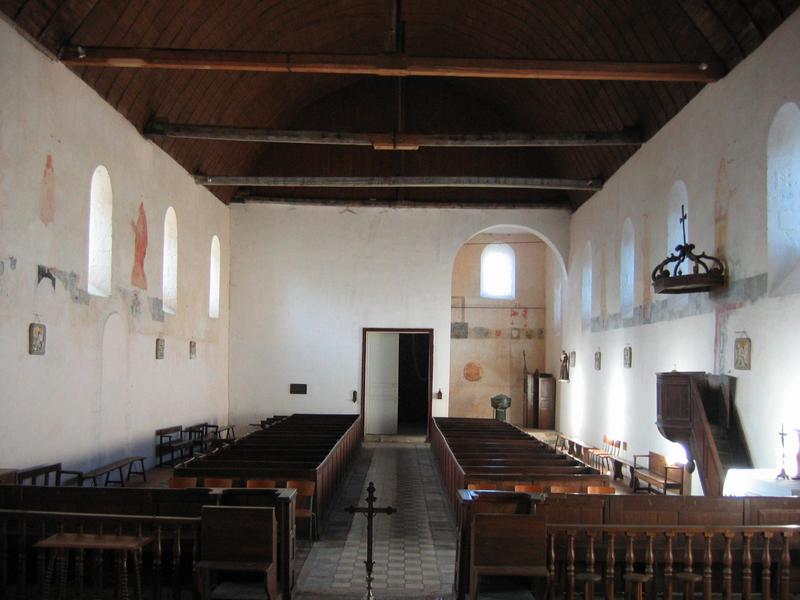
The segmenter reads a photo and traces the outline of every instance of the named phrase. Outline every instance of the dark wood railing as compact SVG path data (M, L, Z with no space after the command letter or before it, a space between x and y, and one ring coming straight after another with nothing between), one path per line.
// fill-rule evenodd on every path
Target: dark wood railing
M555 597L574 598L577 590L583 597L585 589L576 590L593 574L601 575L595 592L611 599L625 587L625 575L635 573L649 575L648 597L672 598L673 591L679 591L689 582L696 583L704 600L711 600L712 596L730 600L735 595L746 600L754 598L789 600L797 593L798 582L793 580L791 556L800 541L800 525L777 526L713 527L691 526L591 526L579 524L548 524L548 535L550 576Z
M92 534L143 535L152 537L153 541L145 550L152 560L145 564L146 575L149 575L153 598L162 599L163 578L169 574L171 581L171 594L174 599L179 600L184 590L192 588L191 567L198 559L200 518L122 515L12 510L0 510L0 598L24 599L41 595L40 584L44 581L46 556L44 550L32 548L36 542L56 533L70 532ZM96 574L95 585L103 585L103 552L94 552L93 564ZM76 573L83 574L85 553L79 550L74 557ZM83 590L83 577L78 577L75 582L80 595ZM190 551L191 565L185 568L185 554ZM95 596L102 595L102 590L95 590Z

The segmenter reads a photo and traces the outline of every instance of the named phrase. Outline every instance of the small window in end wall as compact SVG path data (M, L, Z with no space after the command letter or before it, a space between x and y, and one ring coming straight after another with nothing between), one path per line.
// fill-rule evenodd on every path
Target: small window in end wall
M215 234L212 239L210 258L210 273L209 296L209 317L215 319L219 317L220 311L220 245L218 237Z
M515 298L515 252L508 244L494 243L486 246L481 255L480 280L480 296L485 298L510 300Z
M87 290L89 294L96 296L107 297L111 295L112 270L112 226L113 198L110 177L106 168L100 164L94 171L91 179L90 190L88 267L88 281Z
M174 315L177 311L177 289L178 267L178 235L176 214L173 208L169 207L166 212L164 224L163 263L162 277L163 309L165 313Z

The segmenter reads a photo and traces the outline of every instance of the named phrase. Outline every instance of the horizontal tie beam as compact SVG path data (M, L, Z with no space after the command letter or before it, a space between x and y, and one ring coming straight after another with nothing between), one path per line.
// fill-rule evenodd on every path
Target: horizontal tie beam
M274 73L294 73L420 77L631 81L691 82L706 83L715 81L724 76L724 69L719 62L700 62L682 63L542 60L502 58L417 57L401 54L355 55L179 49L93 47L69 46L61 48L59 57L64 64L75 67L202 70Z
M451 209L552 209L572 210L568 203L553 201L508 201L504 200L490 201L444 201L411 199L349 198L336 199L330 198L307 198L270 196L254 194L240 194L233 197L231 203L243 203L274 204L298 206L335 206L358 207L387 208L418 208Z
M170 138L269 143L357 146L370 147L381 150L416 150L422 147L449 148L464 147L499 148L520 147L563 147L634 146L643 144L641 135L636 129L610 133L604 132L577 132L544 134L519 132L455 134L367 133L287 130L188 124L171 124L151 121L145 128L143 133L146 138L166 137Z
M602 190L602 181L598 179L571 179L515 177L452 177L430 176L418 177L404 176L368 177L297 177L245 176L215 176L195 175L196 183L207 186L269 187L294 188L312 187L321 188L475 188L520 189L596 191Z

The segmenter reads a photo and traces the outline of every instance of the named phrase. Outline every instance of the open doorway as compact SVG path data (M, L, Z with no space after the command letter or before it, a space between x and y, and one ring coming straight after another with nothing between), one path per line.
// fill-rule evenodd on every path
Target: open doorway
M423 435L428 439L431 410L432 381L433 329L368 329L363 330L362 359L362 409L364 433L383 435Z

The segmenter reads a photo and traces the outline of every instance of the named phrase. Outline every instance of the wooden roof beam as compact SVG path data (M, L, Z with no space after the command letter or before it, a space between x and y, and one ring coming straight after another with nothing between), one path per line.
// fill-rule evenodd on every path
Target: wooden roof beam
M307 187L322 188L483 188L508 189L571 190L593 192L601 190L603 183L601 179L577 179L514 177L460 177L426 176L418 177L406 176L362 177L290 177L268 176L217 176L195 175L196 183L207 186L303 188Z
M679 63L587 61L540 60L488 58L415 57L402 54L370 55L318 54L208 50L67 46L61 49L60 58L65 65L76 67L161 69L330 74L405 77L409 76L432 77L525 79L690 82L706 83L716 81L724 75L724 68L719 62Z
M165 137L169 138L248 142L322 145L361 146L372 147L377 150L416 150L422 147L453 148L460 147L506 148L511 147L571 147L594 146L637 146L643 143L641 133L637 130L626 130L622 132L576 132L543 134L518 132L455 134L359 133L316 131L284 130L185 124L171 124L153 121L147 124L143 132L145 138Z
M558 209L573 211L567 202L547 201L532 201L528 202L499 200L495 201L446 201L403 199L399 200L372 198L362 198L356 199L302 198L271 196L255 194L238 194L232 198L231 203L283 204L288 205L320 206L368 207L379 208L424 208L447 209L533 209L537 208Z

